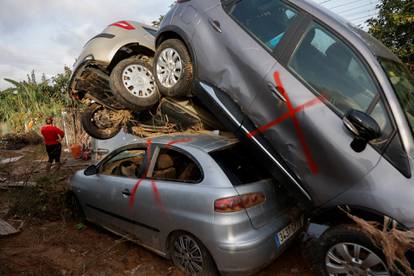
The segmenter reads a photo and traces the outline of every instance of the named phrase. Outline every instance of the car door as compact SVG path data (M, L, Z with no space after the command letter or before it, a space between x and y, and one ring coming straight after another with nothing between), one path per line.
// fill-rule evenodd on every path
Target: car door
M342 38L326 27L314 22L310 22L302 28L303 37L298 36L298 44L294 43L281 55L276 59L272 68L267 74L264 81L271 89L260 91L249 109L248 115L258 129L251 130L253 135L263 135L300 180L305 189L309 192L315 204L320 205L348 189L372 170L380 160L382 147L388 143L393 127L387 114L380 87L362 57ZM354 138L345 128L342 119L345 114L352 109L363 111L373 116L380 124L383 135L374 145L369 146L362 152L355 152L350 145Z
M196 26L196 31L193 36L191 43L196 54L196 68L197 78L204 83L212 85L230 97L232 101L238 105L242 112L246 111L254 99L255 95L266 88L263 78L273 64L272 51L279 46L285 32L289 27L294 26L297 18L295 13L289 14L290 18L279 28L280 32L272 32L269 25L273 24L279 14L266 14L270 11L263 6L268 2L275 2L270 0L258 5L255 0L230 1L224 0L218 4L203 11L200 22ZM241 124L242 118L236 116L240 114L232 114ZM265 26L265 30L259 28Z
M172 230L181 229L191 229L192 220L189 216L190 213L196 213L200 216L205 216L202 211L206 210L207 202L193 206L190 198L199 196L198 202L207 201L202 198L203 189L199 189L196 184L202 181L202 172L197 162L182 151L178 151L171 147L166 148L161 145L155 145L153 159L148 171L148 175L151 180L141 184L136 196L136 219L143 224L152 226L158 232L148 233L146 237L152 242L152 247L159 250L163 250L167 236ZM191 211L187 210L191 205Z
M102 225L118 233L128 235L139 236L140 228L140 223L134 219L134 209L130 207L130 200L134 187L138 181L140 175L144 173L146 162L146 151L145 147L139 147L125 149L109 156L100 164L98 174L92 176L88 184L89 196L86 205L86 210L90 218L97 223Z

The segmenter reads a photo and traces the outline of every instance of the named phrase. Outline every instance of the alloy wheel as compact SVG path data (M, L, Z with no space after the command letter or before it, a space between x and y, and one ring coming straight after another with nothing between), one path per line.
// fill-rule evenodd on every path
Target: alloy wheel
M182 75L183 71L183 63L181 58L177 51L171 48L167 48L162 51L157 61L156 70L158 79L163 86L169 88L173 87L180 79Z
M177 237L173 245L173 252L172 257L175 263L187 272L192 273L199 273L203 271L204 264L202 252L196 241L188 235L181 235Z
M388 271L387 267L378 255L366 247L353 243L338 243L329 250L325 259L325 263L327 271L330 276L351 275L384 276L388 276L392 275Z
M128 66L124 69L122 73L122 77L123 83L126 89L134 96L140 98L145 98L149 97L155 93L156 91L155 81L152 72L145 67L141 65L137 64L133 64Z

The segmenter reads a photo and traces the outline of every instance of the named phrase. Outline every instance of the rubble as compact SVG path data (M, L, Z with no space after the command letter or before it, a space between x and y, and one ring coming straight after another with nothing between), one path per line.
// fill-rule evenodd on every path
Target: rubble
M414 271L411 266L406 256L407 252L414 249L414 232L402 230L398 228L396 222L387 217L384 217L384 222L383 226L379 223L365 220L347 213L347 214L361 229L371 240L377 247L381 248L385 256L388 266L391 271L400 275L413 275ZM388 226L391 224L391 228Z
M20 231L15 229L15 228L5 221L1 219L0 220L0 236L6 236L15 234L19 232Z

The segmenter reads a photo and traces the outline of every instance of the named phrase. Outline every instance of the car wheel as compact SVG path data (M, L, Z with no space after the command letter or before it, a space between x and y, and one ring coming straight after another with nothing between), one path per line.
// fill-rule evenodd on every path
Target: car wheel
M217 275L217 271L215 265L211 256L208 251L200 241L196 238L190 234L181 232L182 233L176 233L172 236L170 246L169 245L170 252L169 252L175 266L187 273L193 275Z
M391 275L386 265L384 255L380 249L374 245L370 239L359 227L352 225L340 225L328 229L320 238L315 261L321 275L337 276L338 275Z
M71 217L76 220L82 223L83 223L86 221L86 217L83 210L81 205L78 199L73 192L69 192L68 194L67 192L67 205L68 207L71 211Z
M116 111L109 110L102 107L93 107L88 109L81 115L81 120L83 128L91 137L102 140L110 139L119 133L121 129L121 123L119 119L116 115Z
M127 108L140 111L149 109L157 103L160 98L158 88L157 88L153 74L152 62L152 58L140 55L123 60L116 65L112 71L110 77L110 85L116 99Z
M190 94L192 85L193 75L193 68L190 55L186 47L183 42L177 39L170 39L163 42L158 49L154 58L154 72L156 83L162 95L171 97L176 96L185 96Z

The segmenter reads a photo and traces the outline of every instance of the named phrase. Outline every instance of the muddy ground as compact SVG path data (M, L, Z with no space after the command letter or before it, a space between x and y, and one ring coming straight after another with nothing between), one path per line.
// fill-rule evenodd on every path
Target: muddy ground
M21 181L25 183L37 183L36 187L0 188L0 218L4 219L16 227L22 226L20 233L12 236L0 237L0 275L131 275L184 275L168 260L162 258L139 246L90 223L82 224L71 218L70 211L65 204L64 200L65 184L68 178L75 170L88 166L87 162L73 160L69 155L65 155L66 163L60 171L45 176L44 168L46 157L41 146L30 146L17 151L0 151L0 161L10 157L23 156L23 158L11 164L0 164L0 184L5 182L14 183ZM307 276L318 275L311 268L309 259L305 253L309 254L309 243L297 242L279 258L266 268L257 274L261 276L268 275L302 275Z

